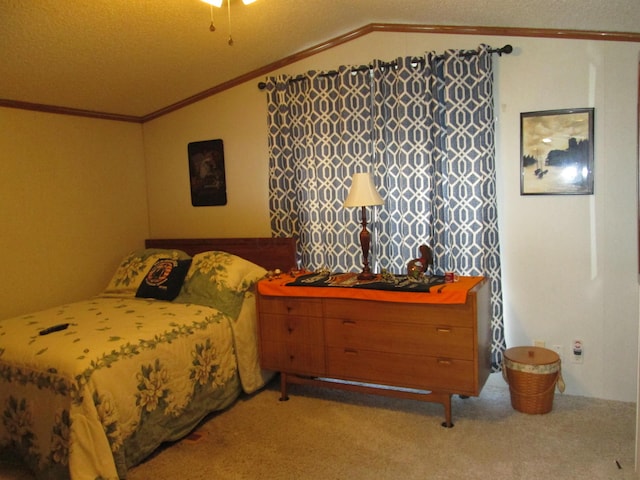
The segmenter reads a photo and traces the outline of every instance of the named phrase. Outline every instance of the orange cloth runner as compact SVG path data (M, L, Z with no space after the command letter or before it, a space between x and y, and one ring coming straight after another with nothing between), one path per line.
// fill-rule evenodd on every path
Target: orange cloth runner
M467 292L483 281L485 277L466 277L460 276L457 282L433 286L429 292L413 292L380 290L334 286L319 287L309 286L286 286L296 278L284 273L280 278L264 279L258 283L258 290L261 295L270 296L343 298L405 303L456 304L466 304Z

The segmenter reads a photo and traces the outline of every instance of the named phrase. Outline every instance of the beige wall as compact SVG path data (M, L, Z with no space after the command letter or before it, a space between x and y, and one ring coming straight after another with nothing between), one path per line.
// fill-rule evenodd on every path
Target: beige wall
M158 119L144 125L145 148L149 183L149 211L151 235L157 237L213 237L270 236L267 189L267 140L265 134L266 125L264 113L266 106L264 94L258 90L255 83L248 83L237 88L221 93L212 98ZM222 138L224 144L225 168L227 187L227 206L195 207L191 205L187 147L190 142Z
M599 41L388 33L374 33L283 68L280 72L296 74L311 70L333 69L341 64L363 64L375 58L390 60L398 56L418 55L427 50L441 51L447 48L474 48L481 42L497 47L509 42L516 48L511 56L495 57L497 124L497 161L507 346L530 345L535 338L564 348L563 370L569 393L635 402L637 381L638 297L636 262L636 125L638 44ZM258 90L256 79L144 125L145 150L148 168L151 236L268 235L266 109L265 93ZM521 112L578 107L595 107L595 196L521 196L519 192L519 116ZM224 140L229 203L226 207L190 207L186 148L189 141L216 139ZM574 339L583 339L585 349L584 364L570 363L569 347Z
M0 319L97 294L106 285L118 262L128 250L140 246L148 231L146 186L141 125L134 124L0 108L0 216L2 227L0 238L3 278L0 294Z

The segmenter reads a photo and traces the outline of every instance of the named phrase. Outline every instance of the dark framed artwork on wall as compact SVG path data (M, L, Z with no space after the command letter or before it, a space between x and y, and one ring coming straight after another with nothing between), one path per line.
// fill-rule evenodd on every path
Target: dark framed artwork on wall
M191 201L193 206L215 206L226 205L227 201L223 141L220 139L214 140L192 142L188 144L188 154L191 195Z
M521 113L521 195L566 195L593 194L594 188L593 170L594 164L594 108L582 108Z

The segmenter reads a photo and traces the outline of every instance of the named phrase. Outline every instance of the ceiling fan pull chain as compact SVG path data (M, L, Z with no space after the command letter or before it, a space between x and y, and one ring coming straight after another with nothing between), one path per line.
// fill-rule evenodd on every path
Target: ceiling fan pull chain
M227 0L228 14L228 21L229 33L228 44L229 46L233 46L233 41L231 31L231 7L230 0Z
M211 21L209 29L211 32L215 32L216 28L214 24L213 11L213 6L214 5L210 4L211 16Z

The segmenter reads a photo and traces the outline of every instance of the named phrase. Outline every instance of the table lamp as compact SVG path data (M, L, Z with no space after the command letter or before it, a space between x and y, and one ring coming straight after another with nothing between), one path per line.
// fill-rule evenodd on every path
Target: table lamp
M369 280L374 278L374 274L371 272L368 259L371 240L371 235L367 229L366 210L366 206L384 205L383 200L378 193L374 185L372 175L368 172L364 173L355 173L352 178L352 184L349 192L343 207L361 207L362 220L361 221L362 229L359 236L363 257L363 271L356 277L361 280Z

